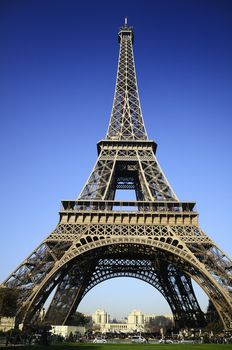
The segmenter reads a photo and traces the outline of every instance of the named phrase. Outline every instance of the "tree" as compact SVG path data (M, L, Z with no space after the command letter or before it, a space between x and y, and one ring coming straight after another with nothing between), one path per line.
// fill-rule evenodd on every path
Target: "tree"
M85 316L83 316L85 315L79 312L77 312L71 316L67 323L67 325L74 326L85 326L89 324L90 322L90 318Z
M9 317L13 317L16 315L17 305L17 301L19 293L19 292L17 289L13 288L1 287L0 290L0 316Z
M154 333L159 333L161 328L165 329L170 328L173 326L173 322L168 318L164 316L157 316L153 318L150 318L148 322L146 324L146 329L151 332Z

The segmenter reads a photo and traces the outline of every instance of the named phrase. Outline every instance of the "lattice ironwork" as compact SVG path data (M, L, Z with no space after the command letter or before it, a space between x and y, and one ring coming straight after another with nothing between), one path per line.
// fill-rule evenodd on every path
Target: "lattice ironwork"
M113 140L144 140L148 138L145 128L142 115L138 93L132 43L133 43L133 32L131 27L122 27L119 33L120 50L119 57L117 77L114 99L110 123L106 138Z
M17 323L27 323L36 321L39 311L52 291L56 291L46 316L46 320L56 324L68 322L82 299L91 288L105 280L116 277L134 277L149 283L160 291L170 305L177 326L197 327L204 324L204 316L199 306L190 281L195 280L212 301L226 329L232 330L232 260L199 228L198 215L193 202L180 202L168 182L155 156L156 142L148 140L143 121L138 94L132 46L133 42L133 29L126 25L119 30L120 51L116 87L110 123L106 138L98 143L98 158L91 174L77 200L63 201L60 213L60 220L56 228L1 285L20 290L17 314ZM119 190L135 190L136 201L115 201L115 192Z
M129 178L133 185L127 187L121 186L124 189L136 189L136 194L137 200L149 201L166 200L177 200L177 197L171 187L161 169L151 146L145 150L126 149L124 145L118 146L118 150L112 151L110 144L108 151L105 147L103 140L102 143L102 148L95 166L78 199L87 199L106 200L113 199L115 194L115 190L120 188L119 183L120 181L126 183Z
M190 278L182 273L183 272L167 262L167 257L158 252L151 254L147 258L143 251L141 256L131 258L128 250L128 246L124 246L124 251L117 252L117 250L108 255L108 249L99 250L96 260L96 255L92 256L88 255L82 257L82 266L85 266L81 279L82 285L78 284L76 277L80 274L81 266L80 262L76 262L71 268L58 288L46 316L46 321L55 324L67 323L69 319L86 293L98 284L111 278L122 277L129 277L141 279L159 290L164 297L169 300L177 326L182 327L187 326L194 327L199 327L199 318L201 326L204 322L204 315L201 311L193 291ZM167 289L167 281L164 280L163 275L167 276L169 286ZM89 268L86 272L86 264ZM123 259L121 256L127 256Z

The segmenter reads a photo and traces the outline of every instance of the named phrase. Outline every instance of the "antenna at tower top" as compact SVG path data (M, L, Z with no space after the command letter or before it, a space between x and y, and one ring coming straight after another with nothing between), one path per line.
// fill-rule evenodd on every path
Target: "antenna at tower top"
M127 26L127 22L128 18L126 16L125 18L125 26Z

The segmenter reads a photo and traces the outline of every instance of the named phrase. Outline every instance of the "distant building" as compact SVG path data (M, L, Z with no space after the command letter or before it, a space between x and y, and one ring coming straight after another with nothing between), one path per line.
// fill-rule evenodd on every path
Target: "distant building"
M114 333L127 333L128 331L128 327L127 323L108 323L106 324L101 326L101 332L104 333L109 333L107 332Z
M76 326L58 325L52 325L51 328L51 332L52 334L61 336L65 338L68 338L71 332L73 335L78 334L84 335L86 331L85 327Z
M172 314L165 314L161 315L155 314L145 314L143 313L139 310L134 310L129 314L127 318L127 322L124 323L120 322L116 322L112 323L110 322L110 318L108 314L105 310L98 309L93 315L92 313L92 319L94 324L99 325L100 330L102 333L113 332L119 333L120 332L128 333L141 332L145 331L145 327L149 320L158 316L163 316L173 321L173 317Z
M132 328L137 327L141 327L145 322L144 323L145 317L144 317L145 315L139 310L133 310L128 316L128 322L127 322L131 329Z
M102 325L109 323L110 316L108 314L105 310L101 309L97 309L95 313L92 314L92 319L95 324L101 325L104 324Z
M0 316L0 331L6 332L12 329L14 329L15 325L15 317L8 317Z

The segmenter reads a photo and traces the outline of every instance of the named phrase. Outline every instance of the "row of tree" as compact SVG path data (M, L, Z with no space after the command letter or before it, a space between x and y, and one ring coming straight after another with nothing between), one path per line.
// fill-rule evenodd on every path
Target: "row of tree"
M17 306L17 302L18 296L19 294L17 289L5 288L0 288L0 316L10 317L14 317L16 312Z
M17 301L19 293L17 289L13 289L4 287L5 288L0 288L0 316L10 317L14 317L16 312L17 306ZM212 331L216 334L223 330L223 326L221 321L215 308L210 300L209 303L206 314L206 319L207 325L205 328ZM158 332L162 328L167 329L173 326L172 322L170 319L163 316L158 316L149 320L146 326L147 330L151 332ZM94 328L92 321L90 317L85 317L82 313L76 312L69 320L67 324L77 326L85 326L88 328Z

